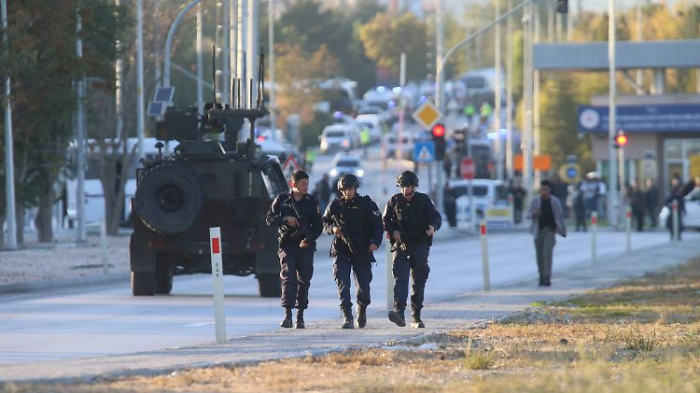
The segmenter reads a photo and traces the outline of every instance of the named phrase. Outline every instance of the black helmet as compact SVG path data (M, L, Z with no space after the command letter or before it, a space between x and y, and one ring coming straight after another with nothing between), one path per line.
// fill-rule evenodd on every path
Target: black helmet
M399 187L415 186L418 187L419 185L419 181L417 175L411 171L404 171L397 177L396 184Z
M337 183L337 189L340 191L350 188L359 188L360 184L359 185L359 180L355 175L349 174L347 174L340 177Z

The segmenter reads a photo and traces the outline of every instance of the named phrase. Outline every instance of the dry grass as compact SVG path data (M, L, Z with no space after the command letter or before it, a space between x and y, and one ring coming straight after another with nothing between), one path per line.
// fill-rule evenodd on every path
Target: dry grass
M489 324L486 328L456 331L437 339L437 350L404 350L372 349L334 353L325 356L267 362L252 366L222 367L190 370L158 377L134 377L82 385L5 387L5 391L28 392L68 391L75 392L298 392L544 392L555 391L604 393L611 392L698 392L700 388L700 261L660 274L651 275L563 302L537 307L505 322Z

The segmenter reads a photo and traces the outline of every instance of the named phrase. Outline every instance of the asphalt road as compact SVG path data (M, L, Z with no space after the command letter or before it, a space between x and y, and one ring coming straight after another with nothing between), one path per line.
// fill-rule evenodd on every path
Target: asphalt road
M127 281L107 285L40 293L0 295L0 364L27 363L44 360L56 360L111 355L208 344L214 341L214 326L211 276L204 275L176 276L171 296L132 297ZM464 294L482 290L483 283L480 239L446 227L438 235L430 256L431 271L426 293L426 307ZM259 298L256 280L251 277L228 277L224 277L227 339L277 331L283 313L278 299ZM493 233L489 238L491 285L495 289L521 283L536 290L548 291L536 286L537 275L532 238L526 231ZM334 320L341 325L336 285L332 278L331 261L328 256L329 236L322 236L315 259L315 273L310 292L310 308L306 314L307 323ZM558 274L590 266L590 233L571 233L567 239L559 238L555 249L553 287L568 285ZM373 195L382 206L387 197L396 190L393 183L395 174L404 168L410 167L410 163L390 161L385 172L378 157L378 149L374 147L364 162L366 173L360 193ZM369 324L386 318L387 294L386 254L383 247L377 254L379 262L373 271L372 297ZM610 256L623 255L625 250L625 233L600 230L598 241L598 254L601 260L610 261ZM633 233L633 248L649 247L668 243L668 233L660 232ZM330 168L331 156L320 156L315 166L312 181ZM698 233L686 233L683 242L697 242L700 237Z

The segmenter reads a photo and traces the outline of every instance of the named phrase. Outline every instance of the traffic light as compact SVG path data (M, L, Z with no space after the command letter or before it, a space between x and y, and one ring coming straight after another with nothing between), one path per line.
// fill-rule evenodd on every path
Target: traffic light
M446 143L445 136L446 130L444 124L438 123L433 126L432 131L432 139L434 143L435 147L435 154L437 160L443 160L445 156L446 148Z
M434 140L439 138L443 138L444 140L445 134L445 127L442 123L438 123L433 126L432 131L432 135Z
M557 13L561 13L564 14L568 13L568 0L557 0Z
M628 141L628 139L624 132L624 131L619 130L615 138L615 147L618 148L624 148Z

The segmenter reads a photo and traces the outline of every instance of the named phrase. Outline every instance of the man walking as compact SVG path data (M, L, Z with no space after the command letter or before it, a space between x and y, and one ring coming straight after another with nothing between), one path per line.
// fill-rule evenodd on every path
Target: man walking
M324 214L323 221L325 231L329 234L335 235L331 246L330 255L334 260L333 267L333 275L338 287L340 306L344 319L342 329L350 329L354 327L350 289L350 272L353 271L355 280L357 307L357 323L359 328L365 328L367 321L366 310L371 301L370 294L370 285L372 278L371 263L376 261L372 253L381 246L383 232L379 209L369 196L362 196L356 193L360 183L356 176L349 174L341 177L338 181L337 187L343 195L333 200Z
M409 274L412 278L412 294L411 298L412 318L411 326L415 328L424 328L425 326L421 318L421 312L423 305L425 285L429 274L428 256L434 232L440 229L442 219L433 202L428 195L416 191L419 184L418 177L412 171L405 171L398 176L396 183L402 192L393 195L387 204L383 214L384 228L390 238L393 254L394 298L394 310L389 312L388 316L390 321L401 327L406 326L404 313L407 303L408 294Z
M269 226L280 226L278 254L280 258L282 287L281 306L285 309L285 318L281 323L281 327L292 328L292 309L297 308L296 328L303 329L304 325L303 313L308 306L308 293L313 273L313 257L316 241L322 232L322 222L319 205L315 198L308 194L309 182L309 176L305 171L297 170L291 175L292 190L278 195L273 202L267 214L266 221Z
M542 180L540 184L540 193L531 200L527 214L527 217L532 219L530 230L534 237L539 275L539 286L551 286L551 281L552 261L553 251L556 241L555 235L558 234L566 238L567 233L560 200L555 196L551 194L551 183L547 180Z

